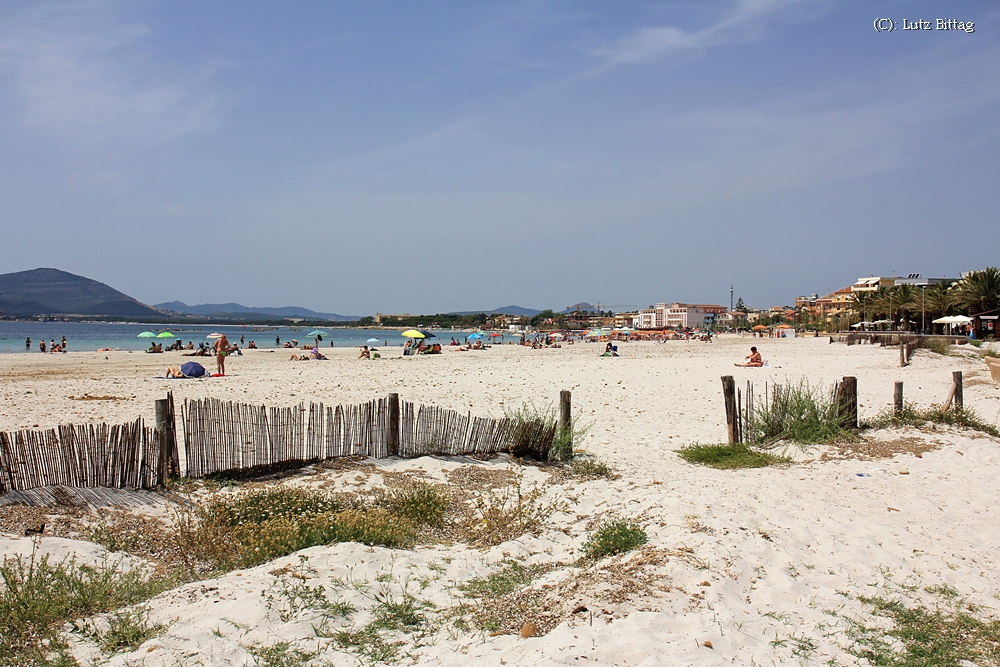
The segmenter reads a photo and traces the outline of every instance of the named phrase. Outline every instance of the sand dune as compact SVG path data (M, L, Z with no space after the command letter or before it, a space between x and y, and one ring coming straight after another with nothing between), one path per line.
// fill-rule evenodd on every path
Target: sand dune
M273 405L310 401L351 404L398 391L404 399L495 416L526 401L553 403L561 389L572 389L575 413L590 427L582 446L617 470L618 479L550 479L543 469L527 468L525 482L544 485L546 500L564 500L567 510L551 516L544 531L483 550L461 545L394 550L349 544L315 547L268 564L169 591L150 602L152 620L172 624L166 634L108 664L254 664L246 648L290 641L337 665L357 664L357 657L317 640L309 613L284 620L266 598L283 566L313 568L306 579L359 609L351 627L363 627L376 593L409 594L433 606L437 626L419 641L408 637L403 663L438 665L580 665L742 664L811 661L853 665L844 619L869 614L857 596L905 593L910 600L934 603L924 587L947 585L989 612L996 608L1000 585L997 565L1000 479L1000 448L994 439L943 427L871 434L911 452L884 459L843 458L833 447L798 452L794 465L723 472L684 463L673 451L689 442L720 442L726 434L719 376L732 373L740 383L807 379L828 385L846 375L857 376L862 416L872 416L891 403L893 382L903 379L907 399L924 405L945 400L954 369L965 372L965 403L994 425L1000 415L1000 391L983 364L960 348L947 357L921 350L907 368L898 368L898 350L828 344L826 339L757 340L724 337L715 344L687 342L624 344L621 358L600 358L595 344L534 351L512 346L429 357L359 361L355 350L334 349L328 362L291 363L286 352L249 351L228 361L230 377L200 381L155 380L177 354L76 353L60 357L6 354L0 376L0 430L152 415L153 400L171 389L179 399L208 396ZM554 627L541 638L464 632L444 613L462 601L459 585L511 558L555 567L531 584ZM595 522L607 517L631 518L645 525L650 543L640 550L583 568L572 565ZM487 462L423 459L381 462L362 471L319 470L282 482L381 485L384 471L417 470L437 481L456 466L510 467L505 457ZM759 346L771 369L734 369L752 342ZM66 540L43 538L41 546L65 554ZM4 540L0 547L8 555L24 549L23 540ZM95 647L80 644L79 657L92 655ZM368 583L336 589L336 581ZM87 394L107 400L72 400Z

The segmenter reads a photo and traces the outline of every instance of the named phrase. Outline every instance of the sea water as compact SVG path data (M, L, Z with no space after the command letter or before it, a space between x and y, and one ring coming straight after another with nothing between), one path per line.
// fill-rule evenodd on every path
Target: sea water
M239 346L244 349L253 340L260 349L273 349L282 345L287 341L297 340L300 346L312 341L305 335L317 329L326 332L319 347L329 348L331 340L335 347L352 347L366 344L379 347L400 346L406 341L401 335L403 329L382 330L368 329L347 329L316 327L270 327L239 325L176 325L129 323L107 323L0 321L0 353L24 353L26 338L31 338L31 353L39 354L39 341L45 340L47 348L54 339L58 344L65 335L68 352L94 351L100 348L115 348L125 351L141 351L149 348L151 342L164 343L164 347L171 346L178 337L186 346L189 341L197 348L199 343L213 344L213 340L206 337L212 333L224 333L231 343L240 343L241 335L244 342ZM167 330L177 338L139 338L138 334L149 330L157 334ZM449 332L437 336L450 340ZM368 343L370 338L377 338L379 343ZM281 341L276 345L276 337Z

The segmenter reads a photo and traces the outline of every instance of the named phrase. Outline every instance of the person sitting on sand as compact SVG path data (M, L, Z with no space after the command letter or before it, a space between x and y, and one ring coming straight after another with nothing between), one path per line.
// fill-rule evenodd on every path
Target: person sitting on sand
M371 354L369 349L367 345L363 345L361 348L359 359L371 359Z
M254 341L252 340L248 343L247 349L258 349Z
M735 363L734 365L738 367L759 367L763 366L763 361L756 347L751 347L750 349L751 353L745 357L745 363Z
M319 350L317 345L312 348L311 353L312 358L318 360L328 360Z

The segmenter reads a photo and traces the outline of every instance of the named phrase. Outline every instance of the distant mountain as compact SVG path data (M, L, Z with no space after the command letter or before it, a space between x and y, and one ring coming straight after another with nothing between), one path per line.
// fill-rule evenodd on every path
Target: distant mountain
M597 311L597 307L593 305L586 302L580 302L580 303L569 306L565 309L559 312L562 314L566 314L578 311L582 312L586 312Z
M164 314L113 288L94 280L52 268L40 268L32 270L0 275L0 315L26 317L41 315L72 315L97 317L146 318L162 318Z
M456 311L445 314L454 315L473 315L482 313L489 315L496 314L517 315L531 317L542 311L528 308L526 308L514 305L511 305L491 310Z
M237 303L203 304L189 306L181 301L173 301L155 305L155 307L186 314L232 318L240 315L251 314L270 316L281 318L302 318L312 320L345 321L359 320L359 316L342 315L334 313L321 313L304 308L291 306L281 307L248 307Z

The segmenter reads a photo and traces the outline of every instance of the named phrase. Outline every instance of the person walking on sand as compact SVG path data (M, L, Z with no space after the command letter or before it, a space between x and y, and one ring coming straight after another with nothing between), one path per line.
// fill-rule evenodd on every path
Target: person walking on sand
M763 363L761 356L756 347L751 347L750 350L751 353L745 357L745 363L736 363L733 365L740 367L761 367Z
M230 346L225 335L223 335L219 338L218 338L213 346L216 354L217 364L217 374L224 376L225 374L225 359L230 349Z

